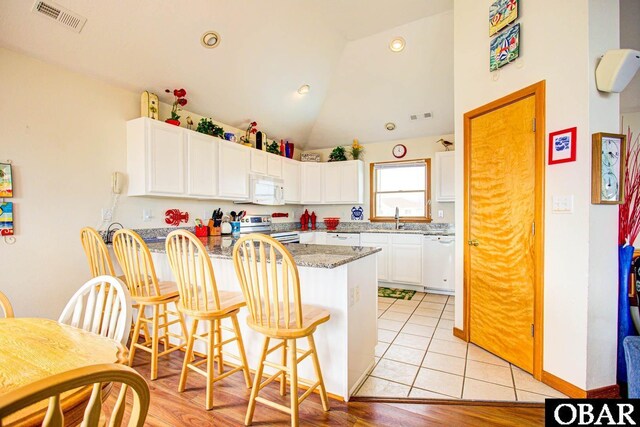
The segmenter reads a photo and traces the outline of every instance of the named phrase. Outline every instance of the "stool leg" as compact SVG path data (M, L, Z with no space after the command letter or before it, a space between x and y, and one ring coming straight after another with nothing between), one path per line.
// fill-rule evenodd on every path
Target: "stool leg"
M321 370L314 339L312 334L307 336L309 345L312 350L312 359L315 372L319 382L320 391L320 395L324 412L329 411L329 403L327 394L321 371Z
M187 342L187 346L184 359L180 377L178 391L182 392L185 390L188 371L188 364L193 361L193 349L197 327L199 321L197 319L193 319L192 327L188 336Z
M235 333L239 352L243 368L243 372L247 388L251 388L251 380L248 367L244 345L237 316L235 314L231 316L231 319Z
M177 311L180 323L180 325L182 333L182 341L180 345L186 344L187 341L189 336L187 331L185 319L183 313L179 311Z
M209 328L207 346L207 359L206 366L207 364L206 391L206 400L205 405L207 410L211 410L213 407L213 388L214 372L215 332L216 328L215 326L216 320L209 320Z
M159 322L159 305L157 304L153 306L153 320L152 318L153 325L152 340L151 344L152 348L151 365L151 380L157 379L158 361L158 338L159 330L158 332Z
M222 339L222 321L223 320L219 319L215 321L216 328L215 329L216 346L218 363L218 375L222 375L224 369L223 362L222 345L221 347Z
M262 380L262 377L264 366L263 364L266 359L270 338L265 336L264 341L263 348L261 354L259 363L254 377L254 381L252 389L249 403L245 419L245 425L249 426L251 425L254 413L256 401L255 400L258 394Z
M290 373L290 389L291 397L290 395L291 409L291 427L297 427L299 424L299 411L298 388L297 361L297 352L296 339L291 339L289 342L289 349L290 363L289 367Z
M286 394L286 371L283 371L281 375L280 384L280 395L283 396ZM286 367L287 365L287 340L285 339L283 340L282 357L282 365Z
M130 349L129 360L129 366L132 366L136 349L136 345L139 338L142 321L144 310L144 306L140 305L138 310L138 314L133 333L132 338ZM144 338L147 339L147 337Z
M169 349L169 345L170 345L169 341L168 328L168 321L167 304L162 304L161 309L161 315L163 327L163 336L162 341L164 342L163 346L165 351Z

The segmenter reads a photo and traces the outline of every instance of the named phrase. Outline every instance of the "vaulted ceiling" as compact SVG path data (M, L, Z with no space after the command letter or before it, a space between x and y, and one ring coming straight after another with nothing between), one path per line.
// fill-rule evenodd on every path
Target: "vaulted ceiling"
M88 19L80 34L31 11L33 2L24 0L3 0L0 11L0 45L98 78L134 91L150 90L164 97L164 88L184 87L188 92L189 110L241 128L250 120L256 120L269 137L290 139L310 148L347 144L355 137L368 142L453 132L453 35L452 0L194 0L179 2L148 0L112 0L108 1L56 0L59 4ZM222 38L219 48L206 49L200 45L200 38L206 30L216 30ZM392 53L387 46L394 35L407 39L407 48L401 53ZM433 119L411 122L408 115L433 111ZM312 86L309 95L299 95L296 91L303 83ZM389 121L397 123L396 131L388 132L383 125Z

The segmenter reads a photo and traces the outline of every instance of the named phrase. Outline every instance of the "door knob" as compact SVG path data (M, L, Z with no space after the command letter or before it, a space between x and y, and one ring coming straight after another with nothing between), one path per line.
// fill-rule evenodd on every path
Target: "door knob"
M468 245L473 246L479 246L479 244L478 240L474 240L476 239L472 240L468 240Z

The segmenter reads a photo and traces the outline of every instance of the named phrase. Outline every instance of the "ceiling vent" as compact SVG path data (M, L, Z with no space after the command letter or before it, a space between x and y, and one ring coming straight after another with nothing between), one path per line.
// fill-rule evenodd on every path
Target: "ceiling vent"
M426 112L428 113L412 114L410 116L410 120L414 121L416 120L420 120L427 119L432 117L432 113L430 112Z
M54 20L60 24L75 32L80 33L86 23L87 19L63 7L56 3L49 1L38 1L33 4L32 12L37 13Z

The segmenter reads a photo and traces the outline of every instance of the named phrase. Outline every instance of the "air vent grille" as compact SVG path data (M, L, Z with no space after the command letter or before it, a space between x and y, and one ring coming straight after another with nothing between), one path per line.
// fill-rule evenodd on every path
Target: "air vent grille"
M54 20L60 24L74 31L79 33L86 23L87 19L51 1L41 1L37 0L34 4L32 11L43 15Z
M412 114L410 116L410 120L414 121L416 120L420 120L427 119L432 117L432 113L430 112L424 112L426 113Z

